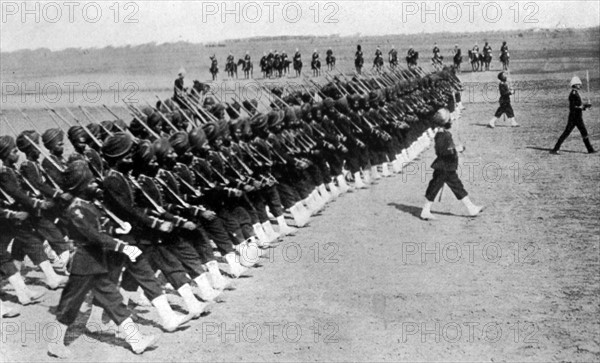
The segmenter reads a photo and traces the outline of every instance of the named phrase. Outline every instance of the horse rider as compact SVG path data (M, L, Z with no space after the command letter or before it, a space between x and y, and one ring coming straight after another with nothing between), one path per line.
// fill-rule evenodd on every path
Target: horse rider
M174 94L173 98L176 100L179 99L180 95L185 93L186 89L184 86L185 69L181 68L178 73L178 77L174 82Z
M439 56L440 50L437 44L437 42L435 42L434 45L433 51L433 55L434 59L436 59L440 58Z
M480 54L479 53L479 47L477 41L472 49L472 52L476 55Z
M492 51L492 49L488 42L485 42L485 44L483 48L483 52L484 56L486 56L491 55Z
M391 49L388 53L389 63L392 64L397 64L398 62L398 53L394 46L392 45Z
M326 53L327 57L329 57L333 56L333 52L331 48L328 48L327 52Z
M413 47L411 46L408 51L407 54L408 57L411 58L415 55L415 51Z
M244 60L248 65L251 61L251 56L250 56L248 51L246 51L244 59Z
M505 54L505 52L508 56L508 46L506 41L503 41L502 45L500 49L501 54Z
M298 47L297 49L296 47L295 53L293 59L294 62L298 62L301 61L301 54Z
M317 61L319 58L319 54L317 50L318 49L314 49L314 51L312 55L312 58L313 62Z

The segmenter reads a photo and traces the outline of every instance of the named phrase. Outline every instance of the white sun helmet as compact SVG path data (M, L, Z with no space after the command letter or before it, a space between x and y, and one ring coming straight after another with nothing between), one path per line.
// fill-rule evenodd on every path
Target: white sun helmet
M575 85L582 85L582 82L579 77L575 76L571 79L570 84L570 86L573 87Z

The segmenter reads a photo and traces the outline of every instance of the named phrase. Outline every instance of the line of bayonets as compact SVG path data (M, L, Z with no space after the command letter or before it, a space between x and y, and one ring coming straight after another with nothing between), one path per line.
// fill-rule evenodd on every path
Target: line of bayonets
M282 145L292 155L309 151L318 144L309 135L301 133L294 134L287 129L282 132L283 140ZM219 120L212 114L203 108L202 104L205 96L192 89L192 96L188 95L183 92L178 95L181 102L198 117L202 124ZM256 180L252 178L254 171L233 151L229 154L241 167L246 175L239 172L220 151L216 150L215 153L222 163L232 171L243 182ZM381 89L394 86L398 82L409 79L393 68L389 68L390 72L380 72L376 75L368 73L371 78ZM347 85L357 94L367 95L373 90L362 76L355 72L353 81L349 80L342 72L334 68L346 81ZM271 166L274 162L258 151L252 144L241 142L239 146L253 161L258 166ZM144 115L140 108L122 99L129 112L149 134L158 139L162 137L144 121ZM318 97L325 98L320 85L304 76L300 85L315 103ZM166 210L148 194L133 176L129 176L129 180L160 215ZM160 177L154 178L173 198L183 209L192 207ZM118 226L118 233L127 234L132 227L100 203L97 203ZM46 103L46 110L59 129L63 129L59 119L69 128L73 126L70 122ZM64 172L64 168L60 165L44 150L26 135L25 139L60 172ZM181 108L177 102L172 102L173 110L164 102L160 103L170 112L178 111L194 127L201 126ZM66 107L68 113L98 147L102 147L102 142ZM107 135L114 134L83 107L79 106L81 113L92 123L99 125ZM146 103L170 128L173 132L180 131L159 108ZM195 196L200 196L201 192L177 174L173 173L182 186ZM42 174L56 191L63 192L57 182L53 180L40 164L37 165ZM344 97L350 94L345 89L337 85L334 78L326 72L325 77ZM259 83L259 86L276 100L287 107L292 107L279 96ZM199 171L192 167L193 173L210 188L214 188L215 184L206 179ZM97 179L102 181L103 173L84 155ZM35 197L43 196L27 179L22 178ZM210 170L221 179L224 185L228 185L230 181L209 164ZM267 110L271 108L282 109L276 102L269 103L258 97ZM284 165L286 160L268 143L271 153ZM13 198L0 188L0 193L10 206L15 203ZM24 118L40 134L38 127L25 112L19 110ZM363 121L373 130L377 129L377 125L362 114ZM122 127L116 122L112 124L120 131L130 135L136 140L128 129ZM102 107L118 121L120 117L103 103ZM6 117L1 116L14 134L19 134ZM322 137L326 135L313 125L308 124L315 133ZM253 113L242 105L234 100L250 118ZM417 68L412 68L420 77L426 76L425 72ZM239 116L242 114L233 107L226 105ZM363 132L359 126L350 121L357 131ZM334 125L340 137L344 137L341 131ZM211 93L221 104L222 102L216 94ZM268 178L275 182L275 178L269 174ZM267 178L263 176L259 182L263 182ZM312 84L316 91L310 89ZM284 84L284 90L289 91Z

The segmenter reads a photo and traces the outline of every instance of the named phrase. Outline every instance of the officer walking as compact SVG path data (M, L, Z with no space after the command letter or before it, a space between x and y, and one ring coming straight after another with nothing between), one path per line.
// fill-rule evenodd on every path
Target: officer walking
M583 104L579 93L582 83L578 76L574 76L570 83L572 89L569 98L569 111L568 122L565 130L561 135L551 153L552 154L558 155L561 145L570 134L575 127L579 129L588 153L592 154L597 152L592 146L590 142L587 130L583 122L583 112L592 106L590 103Z

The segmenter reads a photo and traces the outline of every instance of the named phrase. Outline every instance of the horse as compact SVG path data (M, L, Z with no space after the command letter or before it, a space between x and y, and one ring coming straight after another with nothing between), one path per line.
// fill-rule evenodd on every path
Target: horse
M503 68L503 70L507 71L509 68L509 63L510 57L508 52L502 52L500 56L500 60L502 64Z
M301 60L299 59L293 61L293 67L295 71L297 77L300 77L301 75L303 65Z
M439 55L437 55L431 58L433 68L437 71L439 71L444 68L443 60L443 56Z
M218 71L219 73L218 64L216 60L217 59L213 59L209 70L212 76L212 79L213 81L217 79Z
M481 56L482 68L483 71L483 66L487 72L488 70L489 72L490 65L492 61L492 55L493 54L489 53L485 55L482 54Z
M244 71L244 75L246 79L254 77L253 76L253 65L251 61L247 61L244 59L239 59L237 63L237 66L242 66L242 70Z
M415 51L412 55L413 56L407 56L406 59L408 68L412 68L417 66L418 64L419 53Z
M334 69L336 64L336 57L332 55L327 55L326 58L326 63L328 71L330 71Z
M461 62L462 64L462 55L460 51L459 51L454 55L453 60L455 69L459 72L460 72Z
M313 59L311 63L311 68L313 71L313 76L319 76L320 74L321 63L319 59Z
M233 78L234 74L236 79L238 78L237 71L237 63L233 62L235 61L231 61L226 64L226 69L225 69L228 75L228 77Z
M475 73L476 72L481 69L482 59L482 54L476 53L469 49L468 53L471 65L472 65L472 69Z
M382 56L380 55L379 55L375 57L373 63L373 68L379 73L381 72L384 65L384 61Z
M364 64L364 59L361 55L357 55L355 59L355 66L357 74L361 74L362 68Z
M282 65L281 63L282 70L284 75L287 75L290 71L290 65L293 62L286 58L282 60Z

